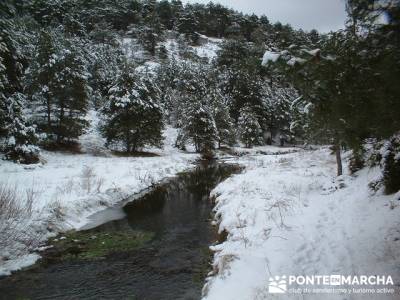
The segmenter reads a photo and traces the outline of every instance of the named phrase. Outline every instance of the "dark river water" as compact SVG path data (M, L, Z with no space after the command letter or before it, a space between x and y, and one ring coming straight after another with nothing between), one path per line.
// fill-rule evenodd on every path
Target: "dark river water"
M219 239L214 228L209 224L213 205L209 198L210 191L221 181L239 170L236 166L213 163L215 164L201 164L193 171L182 174L144 196L125 205L119 213L124 219L111 221L89 230L94 233L109 231L143 230L154 233L153 239L141 248L108 256L102 260L64 260L52 263L39 263L31 268L0 280L0 299L155 299L159 300L178 299L200 299L205 276L211 269L209 263L211 258L208 247Z

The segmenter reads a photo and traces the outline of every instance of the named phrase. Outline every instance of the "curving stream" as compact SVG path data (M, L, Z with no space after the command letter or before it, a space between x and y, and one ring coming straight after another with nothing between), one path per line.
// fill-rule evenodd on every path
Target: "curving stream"
M207 248L219 239L216 230L209 224L213 205L209 198L210 191L222 180L239 171L237 166L213 163L201 163L195 170L180 175L138 199L129 203L122 208L114 208L94 216L94 225L106 221L106 223L91 229L86 229L83 234L94 239L106 238L128 233L146 232L143 236L149 237L140 246L127 250L114 251L93 259L83 258L69 248L71 254L65 259L50 259L51 255L44 253L44 259L33 267L0 280L0 299L142 299L150 300L187 299L200 299L205 277L210 270L211 254ZM108 245L104 241L101 245ZM107 221L116 218L122 219Z

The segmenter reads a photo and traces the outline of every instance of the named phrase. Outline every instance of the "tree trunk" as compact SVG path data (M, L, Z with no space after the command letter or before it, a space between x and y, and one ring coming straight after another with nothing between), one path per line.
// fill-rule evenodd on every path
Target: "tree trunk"
M58 125L57 134L57 143L60 144L62 140L63 136L63 129L62 127L64 123L64 104L62 101L61 105L59 121Z
M46 100L47 112L46 110L47 118L47 130L49 134L51 131L51 110L50 97L47 93L46 98L47 98Z
M339 143L336 145L335 146L336 159L337 165L337 175L340 176L343 174L343 169L341 157L341 152L340 143Z
M126 131L125 136L126 149L127 153L130 153L131 151L131 147L130 140L129 131Z

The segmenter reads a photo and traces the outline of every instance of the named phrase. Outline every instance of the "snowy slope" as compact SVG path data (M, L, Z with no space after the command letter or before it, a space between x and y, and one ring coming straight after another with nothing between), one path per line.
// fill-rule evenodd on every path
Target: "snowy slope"
M326 294L304 295L287 294L278 296L268 293L268 281L270 276L295 275L392 275L395 284L399 285L400 239L400 208L395 195L389 196L371 194L366 185L379 174L378 170L362 170L355 176L343 176L335 178L335 163L327 148L315 151L273 156L268 155L244 156L237 160L248 168L244 173L229 179L218 186L213 192L216 197L217 204L215 209L220 231L226 230L229 234L227 241L211 248L215 251L214 266L216 275L210 278L204 290L206 294L203 300L264 299L353 299L398 299L399 295L342 295Z
M207 38L208 42L203 45L194 47L192 47L192 49L196 55L202 58L207 58L208 60L212 60L218 56L218 51L221 50L220 44L222 43L222 40L217 39L213 39Z

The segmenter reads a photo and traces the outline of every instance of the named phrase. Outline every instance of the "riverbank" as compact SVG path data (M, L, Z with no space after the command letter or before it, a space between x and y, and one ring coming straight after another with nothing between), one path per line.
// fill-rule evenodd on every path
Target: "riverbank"
M164 134L165 138L163 150L150 149L157 156L149 157L124 157L116 156L108 152L97 153L77 154L42 152L42 163L35 165L21 165L6 161L0 161L0 186L15 191L15 205L19 207L29 204L29 209L22 210L4 225L0 226L1 239L5 242L0 252L0 275L8 275L13 271L33 264L40 256L34 249L40 246L45 240L61 231L80 228L86 224L90 215L105 209L162 181L192 167L199 155L179 151L174 147L177 131L169 127ZM82 137L82 147L92 149L101 143L93 132Z
M215 220L220 232L224 231L228 233L226 242L210 248L214 251L214 274L209 279L204 289L205 295L204 300L228 300L239 299L243 300L266 299L273 297L268 288L269 278L275 276L304 275L392 275L395 284L396 294L350 295L347 299L398 299L400 240L399 222L400 218L399 195L384 196L381 190L373 194L368 187L368 183L379 177L379 170L365 169L351 176L347 174L340 177L335 177L336 171L335 161L328 148L312 151L303 151L281 155L266 155L254 153L247 153L238 158L227 159L244 165L246 169L243 173L232 177L219 185L212 193L216 199ZM288 293L279 299L322 299L342 299L344 295L330 294L301 295ZM345 166L349 162L345 156Z
M202 161L189 171L181 173L153 189L141 197L123 205L106 210L121 210L120 219L107 222L95 228L82 231L65 233L50 241L51 248L45 251L40 262L31 267L7 277L0 279L0 299L52 299L56 298L71 299L144 299L152 300L169 299L196 300L201 298L201 291L210 266L211 253L208 248L218 240L216 229L209 223L213 204L209 199L210 192L218 183L240 170L239 166L220 164L214 161Z

